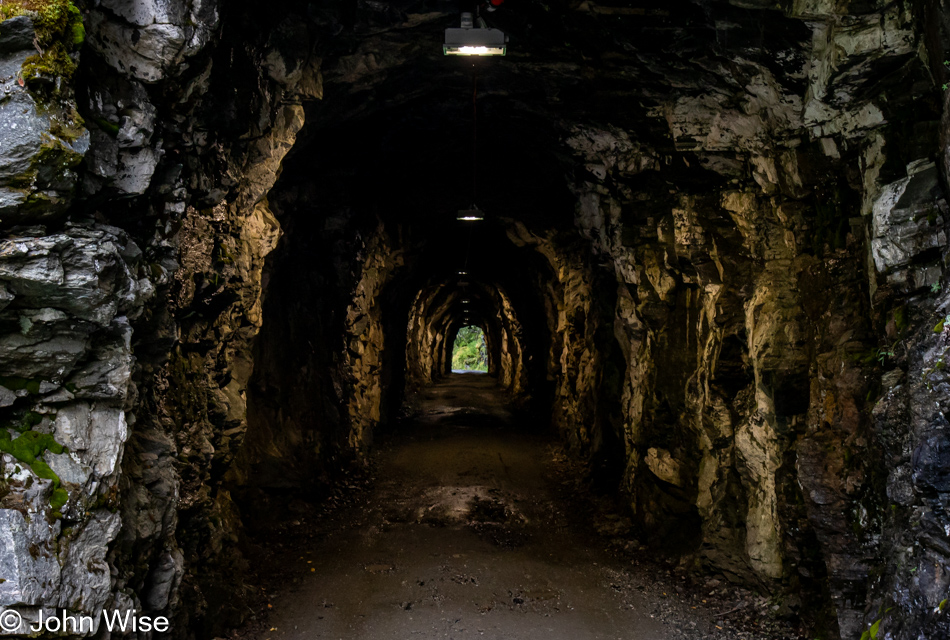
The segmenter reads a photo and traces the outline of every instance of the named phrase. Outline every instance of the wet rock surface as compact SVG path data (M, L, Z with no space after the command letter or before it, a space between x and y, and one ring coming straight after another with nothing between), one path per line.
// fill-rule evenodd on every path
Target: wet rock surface
M36 61L38 46L33 21L29 15L20 15L0 22L0 165L0 217L6 224L42 221L58 218L71 205L79 180L78 167L90 145L90 136L83 126L69 84L53 98L36 89L36 79L30 75L29 64Z

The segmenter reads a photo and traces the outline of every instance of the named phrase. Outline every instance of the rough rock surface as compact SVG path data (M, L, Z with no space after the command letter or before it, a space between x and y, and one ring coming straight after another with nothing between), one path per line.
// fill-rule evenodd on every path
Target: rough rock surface
M0 604L33 619L42 607L91 614L110 606L172 616L177 637L211 638L242 619L253 584L240 549L276 492L315 494L348 462L362 460L377 431L395 425L404 399L448 372L454 336L467 311L488 336L491 372L533 420L553 425L604 491L622 491L644 540L682 554L685 564L773 593L802 624L825 637L854 638L875 621L892 640L947 636L950 569L945 362L950 325L947 268L948 127L945 6L939 2L675 2L668 7L578 3L531 4L498 11L492 20L512 35L512 56L479 65L477 180L455 158L471 138L472 69L439 56L441 29L457 20L454 8L363 2L342 6L279 2L269 10L242 0L101 0L83 14L87 38L75 76L19 83L33 53L36 13L0 22L0 430L46 443L30 460L5 452L0 492ZM471 206L471 190L489 219L461 232L453 211Z
M14 609L23 616L23 629L44 610L47 615L62 607L71 614L97 616L113 593L106 553L121 524L115 511L120 468L128 433L126 414L136 395L132 382L131 321L138 316L154 291L150 280L138 276L142 253L122 230L98 224L69 224L60 232L48 236L37 226L0 242L0 281L8 295L0 323L18 330L4 334L0 348L1 385L6 393L4 431L13 439L34 433L47 434L67 449L60 454L48 449L37 458L53 472L54 481L36 465L9 452L3 453L0 562L5 581L0 586L0 607ZM63 505L53 505L54 490L65 490L68 498Z
M65 94L53 100L35 94L24 81L25 64L37 55L32 17L22 14L0 23L0 89L3 97L0 104L0 217L4 224L43 221L59 217L71 204L79 178L76 169L90 145L90 135L77 120L75 102Z

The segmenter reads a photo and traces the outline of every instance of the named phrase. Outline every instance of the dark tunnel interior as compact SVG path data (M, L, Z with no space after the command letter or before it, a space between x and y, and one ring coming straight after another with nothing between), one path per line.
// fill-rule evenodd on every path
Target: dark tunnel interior
M0 0L0 635L58 638L61 631L24 631L50 612L97 616L113 610L165 617L172 630L136 632L141 640L254 640L451 638L725 640L914 640L950 637L950 372L950 207L950 0L465 0ZM467 11L475 15L466 37L507 36L505 56L446 56ZM453 350L470 326L483 331L485 372L453 370Z

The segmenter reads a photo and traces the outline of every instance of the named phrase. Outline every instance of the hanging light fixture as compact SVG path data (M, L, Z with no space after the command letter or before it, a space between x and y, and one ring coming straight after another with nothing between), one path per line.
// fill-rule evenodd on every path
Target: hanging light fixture
M472 206L468 209L462 209L457 212L456 220L466 222L477 222L485 219L484 214L475 203L477 199L478 171L478 141L477 134L478 130L477 123L477 69L473 63L472 119ZM471 13L463 13L462 23L463 27L467 24L471 25ZM482 31L488 29L471 29L475 31ZM480 17L480 22L484 22Z
M482 17L478 19L479 25L475 26L472 13L464 11L461 15L461 23L460 28L446 28L443 49L444 55L478 56L506 56L508 38L502 30L487 27Z
M475 221L480 221L484 220L484 213L473 203L472 208L458 211L457 218L458 221L464 221L468 222Z

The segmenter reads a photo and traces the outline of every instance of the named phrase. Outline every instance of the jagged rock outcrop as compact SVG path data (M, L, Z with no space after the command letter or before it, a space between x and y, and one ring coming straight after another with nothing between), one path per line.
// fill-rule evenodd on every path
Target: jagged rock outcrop
M37 35L32 15L22 14L0 22L0 89L4 98L0 102L0 217L4 224L41 222L59 217L71 205L79 178L76 170L90 146L90 136L77 112L68 84L53 96L46 89L46 82L68 82L70 78L47 77L42 55L37 52L39 38L44 39L43 46L57 46L58 42L46 42L48 38L60 38L62 34L45 32ZM68 58L61 65L72 64Z
M133 365L130 322L139 316L155 290L149 278L142 275L142 251L122 230L95 223L70 223L60 232L48 235L42 227L21 230L16 237L0 240L0 281L6 296L0 322L11 330L0 341L0 363L4 418L0 440L4 474L0 490L0 568L5 580L0 586L0 606L18 611L23 617L22 631L44 610L46 615L61 607L73 615L89 615L96 618L113 593L106 553L121 524L117 514L119 474L129 430L125 413L137 399L130 373Z
M192 563L201 556L217 568L206 574L209 584L234 567L194 549L208 532L214 537L216 512L228 517L234 510L226 499L206 497L207 475L190 476L189 465L203 466L209 451L203 440L231 459L208 420L222 420L236 451L244 425L244 390L252 368L244 355L259 327L262 259L274 247L280 231L264 199L304 118L299 106L277 104L281 86L251 127L262 134L221 152L234 167L233 204L193 209L180 164L161 164L168 149L202 149L208 138L182 140L181 121L202 128L195 114L209 88L207 46L219 31L217 4L172 2L129 5L104 3L85 18L90 35L88 67L97 70L80 107L92 132L77 131L67 164L21 135L5 158L18 175L39 161L74 170L85 152L84 196L97 202L99 220L124 208L108 198L149 195L154 199L129 205L145 211L138 247L124 231L98 223L67 224L65 230L45 235L43 227L14 228L1 255L5 325L17 329L3 335L4 406L11 418L26 414L31 433L50 434L54 441L36 459L48 463L53 480L38 480L6 455L5 468L17 470L3 486L11 526L2 555L11 569L2 606L13 606L31 621L39 608L63 607L96 617L103 606L179 615L182 628L216 596L210 587L182 608L180 594L199 571ZM56 198L59 204L2 216L6 226L23 220L42 222L67 210L77 181L75 173L63 173L72 181L44 182L50 174L43 167L32 184L39 196ZM13 68L35 51L32 35L5 38L4 63ZM55 146L62 142L46 111L22 126ZM203 342L212 335L212 351L169 352L176 343ZM22 110L34 98L16 86L5 106ZM209 197L219 202L228 191L217 179ZM228 363L226 381L213 374L219 357ZM223 527L225 545L233 543L233 516ZM4 22L4 35L34 14ZM229 320L213 320L225 299ZM70 500L62 506L54 488L67 490ZM159 82L178 97L154 91ZM193 318L176 328L175 315ZM197 310L212 305L212 316ZM68 453L51 453L62 444ZM28 562L36 548L45 550Z
M675 176L675 165L656 161L660 153L618 131L574 129L567 141L590 173L578 187L578 222L596 250L610 256L622 288L618 316L628 361L624 398L628 456L626 483L644 525L663 532L662 521L679 522L685 509L702 519L702 553L709 563L736 574L810 585L825 571L841 637L856 637L880 601L866 598L875 581L873 565L894 550L882 527L888 516L880 490L879 445L868 419L882 365L895 355L875 331L875 318L890 312L906 328L905 310L880 286L918 292L936 284L943 273L936 260L945 245L936 170L888 137L902 125L886 122L856 71L891 57L914 66L915 38L910 15L895 8L856 20L843 31L835 21L811 23L815 52L802 69L809 80L805 94L789 93L769 70L759 68L736 96L743 108L734 110L715 94L680 99L661 109L678 150L694 150L702 168L719 175L718 197L709 197L708 182L676 188L676 177L663 206L650 202L650 174ZM882 158L890 154L911 162L905 179L880 188ZM907 613L890 615L884 628L901 638ZM903 204L897 202L910 184L916 185ZM808 11L809 19L828 20L830 16ZM834 109L823 102L833 94ZM788 482L796 477L802 492ZM863 263L876 268L865 275Z
M944 360L946 355L945 243L939 239L946 234L947 201L934 165L918 163L909 167L907 177L883 187L873 207L871 250L874 261L875 302L890 311L884 344L877 350L885 369L880 379L880 393L872 409L873 425L886 461L886 477L880 478L887 508L876 514L878 521L861 521L867 536L883 536L887 568L872 570L874 602L896 603L899 614L877 614L896 637L911 637L920 629L926 629L935 637L950 632L950 625L944 613L949 585L944 567L949 520L946 505L946 441Z

